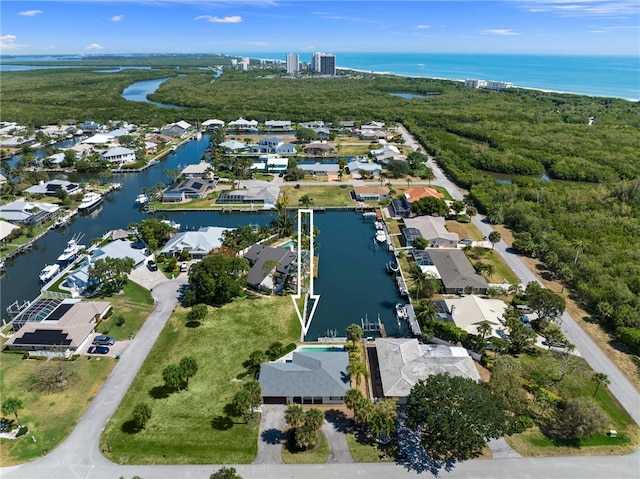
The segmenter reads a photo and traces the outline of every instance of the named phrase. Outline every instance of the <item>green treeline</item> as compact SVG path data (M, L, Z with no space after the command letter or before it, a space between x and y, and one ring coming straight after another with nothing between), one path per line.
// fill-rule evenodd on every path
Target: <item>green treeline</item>
M324 121L334 122L338 120L403 122L455 182L469 190L471 198L492 223L505 223L515 234L514 250L542 258L551 274L563 280L585 301L592 314L629 346L640 345L640 224L640 104L621 100L516 89L495 92L466 88L459 82L356 73L338 78L286 78L280 71L263 69L244 72L228 69L214 81L212 72L198 67L198 60L191 57L177 69L177 60L164 58L150 70L126 70L116 73L98 73L87 67L23 72L2 72L1 120L34 125L72 120L120 120L155 125L182 119L196 123L213 117L228 121L242 117L259 120ZM169 78L150 99L185 107L177 109L161 108L149 104L125 101L120 94L132 82L154 78ZM492 173L515 175L511 184L498 183ZM394 92L422 94L424 98L405 99L388 94ZM539 179L545 173L552 181Z

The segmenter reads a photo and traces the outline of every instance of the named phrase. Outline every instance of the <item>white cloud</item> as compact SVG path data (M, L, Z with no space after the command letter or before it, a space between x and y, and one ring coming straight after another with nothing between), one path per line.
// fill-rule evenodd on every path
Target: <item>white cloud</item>
M123 20L124 19L124 15L116 15L110 18L114 22L119 22Z
M432 27L429 25L424 24L420 24L415 27L418 29L427 29Z
M536 13L553 13L559 16L568 17L637 17L640 13L640 3L636 0L526 0L511 0L519 4L526 10Z
M509 36L518 35L518 33L512 30L506 29L487 29L481 31L481 34L486 35L496 35Z
M23 16L35 16L44 12L41 10L29 10L25 11L22 11L18 13L18 15Z
M242 17L238 15L221 17L214 16L208 15L202 15L194 18L197 20L206 20L212 23L231 23L229 24L238 23L242 23Z
M87 51L91 51L102 50L105 48L101 46L102 45L95 43L93 43L84 48Z
M17 38L15 35L11 35L10 34L6 35L0 36L0 49L5 50L11 50L19 48L19 46L15 42Z
M372 20L364 18L347 16L341 16L322 11L318 11L316 12L312 12L312 14L328 20L347 21L371 24L375 24L376 22Z

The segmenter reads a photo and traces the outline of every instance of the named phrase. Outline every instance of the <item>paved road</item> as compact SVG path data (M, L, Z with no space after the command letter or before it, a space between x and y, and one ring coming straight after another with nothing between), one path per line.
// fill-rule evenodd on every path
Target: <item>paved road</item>
M569 314L565 312L562 317L562 323L561 328L580 353L595 371L607 374L611 382L609 389L635 421L640 425L640 395L633 385L601 349L592 340ZM523 284L538 280L525 264L520 260L519 256L512 252L503 240L495 245L495 251L501 255ZM436 177L432 184L445 187L455 199L463 199L463 191L450 181L434 161L430 158L428 162ZM488 236L493 230L482 215L477 215L471 219L483 235ZM407 145L415 149L419 146L403 127L400 131Z

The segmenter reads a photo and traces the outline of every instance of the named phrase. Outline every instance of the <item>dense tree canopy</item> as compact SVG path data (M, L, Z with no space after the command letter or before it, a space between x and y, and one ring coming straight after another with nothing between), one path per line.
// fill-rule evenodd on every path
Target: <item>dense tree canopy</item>
M488 439L501 437L504 433L506 423L505 406L501 399L491 394L485 387L470 379L450 376L446 374L437 374L420 381L413 387L407 399L406 411L408 420L407 425L419 434L426 452L432 459L448 461L466 460L479 456Z
M245 285L248 268L248 261L243 258L233 258L223 255L209 255L201 261L192 265L189 271L189 284L191 289L185 295L185 304L190 305L201 303L212 305L221 305L240 295Z

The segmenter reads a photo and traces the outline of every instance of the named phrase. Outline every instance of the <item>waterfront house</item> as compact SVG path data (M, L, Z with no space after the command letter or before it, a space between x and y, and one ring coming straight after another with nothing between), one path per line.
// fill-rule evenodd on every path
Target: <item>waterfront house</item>
M198 177L193 178L187 178L171 185L167 190L162 193L161 198L163 203L172 202L181 202L189 199L202 198L215 189L216 181L211 179L205 179Z
M57 180L43 181L26 189L25 192L34 195L39 195L56 196L59 191L63 191L70 195L81 192L80 186L76 183L71 182L64 180Z
M503 322L503 315L508 307L502 300L496 299L488 299L482 298L476 295L469 295L461 298L445 298L444 302L447 308L447 312L454 324L468 333L478 335L478 325L484 322L488 323L491 327L490 337L506 338L506 333Z
M247 281L248 286L258 290L272 292L278 292L286 285L286 281L291 269L297 258L296 254L286 248L276 247L270 247L259 244L252 245L244 255L249 262L251 267L248 274Z
M286 143L281 139L277 137L267 137L259 140L259 143L256 145L251 145L250 148L252 153L265 153L288 154L293 154L296 152L294 144L290 143Z
M79 128L86 132L94 132L100 129L101 125L99 123L92 121L84 121L78 125L78 129Z
M432 375L444 373L450 375L480 381L480 377L473 361L466 349L460 347L440 345L420 344L416 338L376 338L375 342L380 376L384 398L398 398L400 403L404 403L414 385L419 381L427 378Z
M52 155L50 155L44 158L43 163L46 165L59 165L63 162L65 157L64 153L60 152L62 153L56 153Z
M376 140L387 140L391 136L388 132L384 131L366 130L358 130L357 133L360 139L373 141Z
M16 230L19 230L19 226L14 225L3 220L0 220L0 242L4 241L7 238Z
M333 146L327 143L319 142L312 142L302 147L305 154L313 155L318 156L325 156L330 153L334 150Z
M183 251L188 253L194 259L201 259L205 257L212 251L223 245L223 232L232 230L233 228L207 226L203 227L196 231L181 232L174 235L166 244L158 254L167 257L176 256L180 255Z
M351 175L360 175L360 171L365 171L369 173L374 175L378 175L382 172L382 168L379 164L360 161L355 160L351 161L347 164L347 169Z
M385 144L385 145L378 149L374 150L370 152L374 157L378 157L386 155L389 153L391 153L395 155L400 155L400 152L398 148L394 145Z
M225 123L224 121L216 119L211 119L204 121L201 126L205 129L211 131L219 129L224 127Z
M85 139L81 141L82 144L95 145L105 145L110 144L114 141L114 137L108 134L99 133Z
M183 120L167 125L160 130L160 134L172 137L180 137L194 130L195 127L189 123Z
M347 370L349 363L348 353L343 351L329 352L301 352L296 351L291 354L290 358L262 364L259 377L262 393L262 401L266 404L342 404L347 390L351 389L351 384Z
M318 139L321 140L328 140L330 136L330 131L328 128L324 127L317 127L319 128L314 128L314 132L315 132Z
M290 132L292 129L291 121L287 120L266 120L265 123L265 129L269 132Z
M254 187L246 189L222 191L217 199L217 203L225 204L223 203L261 204L270 206L274 205L278 199L280 194L279 187L275 186L269 186L267 187Z
M412 203L424 197L434 197L442 200L445 196L433 188L427 187L418 187L416 188L412 188L406 189L402 197L392 200L391 207L392 213L394 217L409 217L412 213Z
M477 274L462 250L450 248L442 249L434 249L430 248L422 251L428 255L433 265L434 265L443 284L443 293L448 294L464 294L469 287L474 294L486 294L487 290L489 286L487 282L481 275Z
M105 317L112 306L107 302L86 302L75 299L65 299L39 298L22 311L13 321L13 326L16 331L5 343L4 348L8 350L41 351L53 351L67 355L74 353L88 343L98 321Z
M250 169L256 171L268 173L280 174L285 172L287 168L289 160L286 158L275 155L267 154L269 155L261 155L256 162L254 162Z
M407 230L416 229L420 234L420 236L429 241L429 246L433 248L443 247L450 248L457 248L459 237L457 233L452 233L448 232L445 226L445 219L441 217L427 216L419 216L412 218L405 218L404 223L406 227L403 231L405 238L406 245L411 247L412 241L408 236L411 232Z
M195 164L190 164L183 168L180 175L187 178L197 178L213 180L214 178L214 170L213 165L205 161L201 161Z
M228 131L243 132L257 132L258 122L255 120L247 120L241 117L237 120L229 122L227 127Z
M136 156L135 151L128 148L122 147L117 147L108 150L105 152L101 153L100 157L104 160L106 160L114 164L121 165L136 162Z
M236 153L240 151L245 150L249 148L246 144L232 139L233 140L228 140L219 144L219 146L223 148L229 152Z
M302 123L299 124L299 128L303 128L314 129L326 126L324 121L320 120L315 120L317 121L310 121Z
M48 203L32 202L22 199L0 206L0 217L11 223L21 225L26 225L31 224L36 225L48 220L57 214L60 209L59 206Z
M359 201L380 201L378 200L389 198L390 191L388 187L384 186L354 186L353 191L355 199Z
M372 121L369 123L360 125L360 130L378 131L383 129L385 125L384 122Z

